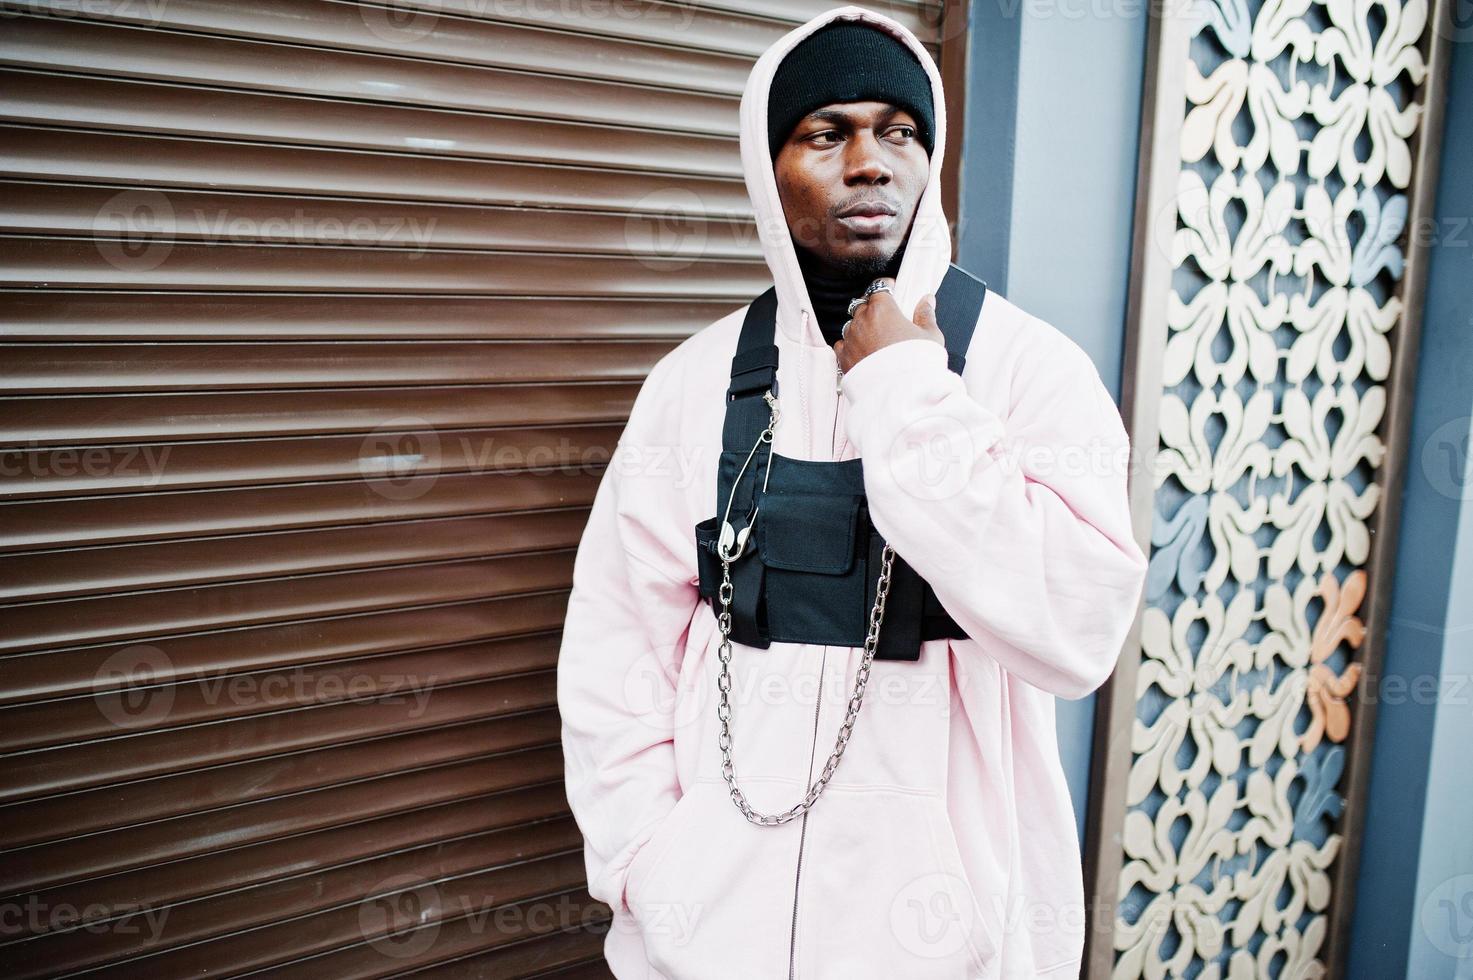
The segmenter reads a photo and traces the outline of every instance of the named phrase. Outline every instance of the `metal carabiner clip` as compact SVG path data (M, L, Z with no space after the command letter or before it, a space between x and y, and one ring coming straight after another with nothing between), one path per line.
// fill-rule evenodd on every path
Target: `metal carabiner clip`
M718 555L727 563L731 563L741 556L759 515L760 505L759 499L754 495L753 506L744 527L739 532L730 523L730 513L743 476L759 448L765 443L772 444L775 426L780 414L775 394L776 383L773 389L763 394L770 407L770 417L768 425L759 435L734 480L723 515L717 546ZM771 452L769 448L767 469L764 474L762 493L766 492L771 469Z

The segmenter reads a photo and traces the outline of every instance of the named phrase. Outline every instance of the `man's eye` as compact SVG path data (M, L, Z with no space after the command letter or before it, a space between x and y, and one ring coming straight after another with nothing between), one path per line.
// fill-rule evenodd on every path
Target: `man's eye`
M837 131L831 130L820 132L811 136L810 139L815 142L824 143L831 143L839 141L841 137Z
M903 139L911 139L915 137L915 131L914 127L902 125L891 128L890 133Z

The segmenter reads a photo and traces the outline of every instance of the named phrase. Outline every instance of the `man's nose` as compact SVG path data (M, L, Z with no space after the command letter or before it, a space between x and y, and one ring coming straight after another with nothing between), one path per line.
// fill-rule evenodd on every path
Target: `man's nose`
M871 132L861 132L849 141L846 150L846 160L845 181L849 184L885 183L892 179L893 173L884 160L878 139Z

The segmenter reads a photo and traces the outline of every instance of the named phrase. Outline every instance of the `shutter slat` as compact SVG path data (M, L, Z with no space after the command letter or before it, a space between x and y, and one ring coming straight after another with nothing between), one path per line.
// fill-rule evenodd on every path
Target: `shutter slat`
M412 169L415 156L491 158L542 165L552 163L583 167L602 167L658 173L675 172L741 179L734 137L669 130L657 133L626 127L513 117L496 117L470 112L367 104L136 81L114 80L0 68L0 119L16 123L131 131L137 133L260 141L326 147L397 151L410 156L401 165Z
M0 285L147 289L388 292L420 292L562 296L608 295L630 297L709 298L725 288L741 290L744 282L756 293L772 282L761 263L660 256L631 257L522 254L440 250L180 243L151 244L125 238L33 239L0 237Z
M234 489L226 493L211 490L0 504L4 552L67 546L91 546L184 537L491 513L550 507L590 505L600 476L595 473L544 473L456 474L438 477L422 494L389 496L360 481Z
M578 508L522 514L462 518L241 536L229 542L227 553L219 540L185 541L82 550L66 550L0 557L0 602L13 602L281 576L368 568L577 547L588 512Z
M385 955L382 941L361 942L318 959L295 962L272 972L274 976L312 978L316 969L332 969L336 976L357 980L371 980L398 975L403 969L459 958L488 949L505 953L494 961L487 976L518 976L585 957L607 929L606 923L598 934L591 931L593 925L606 922L607 915L589 899L585 888L547 893L530 883L527 874L519 874L511 886L517 895L537 895L534 899L491 909L475 903L475 896L457 888L447 888L450 908L455 916L397 937L393 955ZM486 928L487 913L499 915L497 929ZM582 937L584 941L573 944L574 937Z
M673 300L598 298L576 299L438 296L171 294L108 291L70 292L38 290L0 292L0 338L27 341L45 340L107 342L123 340L254 340L258 339L423 340L454 338L460 340L666 338L675 341L742 306L739 301L699 298Z
M367 434L258 441L226 441L7 452L4 471L0 473L0 499L10 500L95 493L115 493L212 486L220 487L363 478L373 486L386 485L386 493L413 492L443 474L533 469L540 471L591 472L612 457L621 426L436 430L413 418L389 421Z
M217 953L231 956L238 967L268 965L293 956L362 941L360 902L423 873L427 861L438 872L455 876L434 885L433 892L451 897L489 894L509 898L541 893L549 886L565 888L578 883L573 860L581 862L575 825L567 818L445 842L339 868L324 869L306 880L300 877L254 888L244 894L254 899L235 922L225 914L233 910L207 907L196 911L214 917L205 933L221 936ZM13 961L23 976L40 975L27 969L77 968L87 963L86 946L63 933L18 944ZM199 971L180 966L200 955L187 945L176 953L162 952L149 956L151 976L180 976ZM190 935L192 925L186 916L176 927L183 937ZM243 919L250 932L221 933ZM252 918L276 924L255 925ZM173 930L165 930L172 946ZM104 949L105 953L130 952Z
M499 22L437 10L431 32L409 19L396 28L392 11L373 5L358 6L321 0L255 0L247 6L222 0L170 0L169 4L147 9L124 5L75 8L71 16L98 22L187 31L236 38L256 38L317 49L367 51L459 65L482 65L575 76L739 94L751 59L730 51L720 37L705 51L662 45L658 34L647 29L624 41L607 31L608 16L590 35L546 28L529 8L504 6ZM7 6L30 7L44 14L45 4L11 2ZM559 26L576 30L580 22L567 15ZM564 11L571 15L574 4L563 4ZM778 27L766 29L775 40ZM531 15L519 22L518 13Z
M142 664L137 672L156 684L188 679L402 651L546 631L560 626L567 594L546 594L448 604L442 606L252 627L226 632L202 633L155 640L148 644L107 645L49 652L43 657L27 656L0 658L0 678L5 681L5 704L22 703L48 697L77 696L99 697L137 684L124 683L132 674L115 669L123 661ZM148 704L130 713L146 715Z
M408 159L402 154L159 136L148 136L0 125L0 169L11 176L36 180L81 181L116 185L121 189L145 183L157 188L212 189L333 197L376 198L554 209L567 208L658 214L672 204L697 199L708 214L752 222L752 211L744 184L736 173L725 177L683 173L622 171L416 154Z
M476 801L483 820L496 817L496 810L516 809L521 795L514 790L553 784L554 797L562 759L555 744L444 767L392 774L355 784L324 787L290 799L232 808L103 834L68 847L54 845L29 848L17 855L3 882L7 895L19 888L39 890L50 904L86 905L85 893L95 877L109 876L108 888L118 895L149 894L164 904L199 899L214 880L229 889L290 875L294 863L317 852L329 864L343 863L396 847L374 848L375 828L436 819L463 819L464 801ZM492 818L492 827L517 822ZM486 797L505 793L502 803ZM563 816L561 808L542 817ZM357 831L342 833L348 825Z
M118 782L92 790L41 798L9 806L5 814L14 821L7 834L7 844L19 847L118 830L155 821L208 813L221 806L236 807L280 797L286 807L303 791L463 761L475 757L553 744L559 740L560 720L554 708L511 716L416 730L380 738L367 738L330 747L131 782ZM507 657L536 655L532 643L554 644L544 637L445 648L466 657ZM516 645L526 645L528 650L512 651Z
M75 392L178 389L278 388L409 383L428 385L509 382L619 381L639 378L673 346L667 342L509 342L490 345L423 343L400 345L376 344L242 344L226 345L182 344L126 346L94 345L0 345L0 357L8 366L0 389L10 393Z
M676 252L662 238L675 231L688 236L687 254L692 258L760 262L760 246L748 223L718 218L678 222L659 214L610 214L503 207L440 206L382 201L326 199L308 202L257 195L229 195L171 191L161 203L168 211L140 224L131 202L141 201L138 192L96 187L0 181L0 193L25 202L9 211L0 224L0 234L118 238L130 241L130 251L146 252L152 242L380 247L411 251L411 255L440 250L523 251L645 256L657 260Z
M312 979L328 969L330 976L350 978L388 977L414 966L491 948L510 947L536 957L527 963L545 963L551 951L533 951L532 937L557 935L556 930L581 923L591 902L581 890L576 899L550 900L579 880L581 852L574 852L538 865L517 865L497 872L436 882L431 891L417 886L411 894L430 904L430 924L407 933L402 932L425 914L419 902L394 902L394 913L382 927L385 933L400 930L391 942L394 953L385 954L385 939L362 940L364 929L332 928L331 936L355 940L324 956L294 962L271 971L274 977ZM429 943L418 942L415 937L421 930L430 932ZM503 905L506 900L525 897L538 900ZM313 923L316 927L333 927L336 923ZM487 928L487 921L498 923L496 928Z
M555 703L555 679L549 674L534 674L445 688L428 700L423 711L411 718L401 703L372 702L316 707L210 725L159 731L5 756L6 772L0 782L0 803L89 788L120 779L138 779L334 744L348 738L387 735L429 725L443 725L552 707ZM167 691L152 690L136 718L147 719L147 709L166 700Z
M638 390L638 381L549 383L534 385L454 385L399 388L322 389L293 391L291 415L280 413L277 391L73 396L59 402L33 397L0 398L0 443L36 447L123 444L180 440L372 432L397 419L414 419L413 425L429 426L438 431L463 429L475 424L508 425L590 424L623 422Z
M298 576L179 590L163 590L9 606L4 610L9 627L0 641L0 654L96 643L112 643L162 634L224 629L427 605L437 602L452 603L566 589L571 585L573 554L566 551L394 568Z
M393 697L415 710L441 687L493 679L555 667L557 646L540 638L535 644L526 640L493 645L490 657L469 657L464 647L295 666L286 676L279 671L244 673L170 685L166 702L151 707L147 717L153 727L168 728L247 717L285 709ZM2 709L7 728L0 734L0 753L50 747L115 736L119 728L116 719L129 705L111 694L54 700Z
M384 104L594 124L674 130L735 139L737 128L736 99L730 95L703 94L544 74L316 49L308 53L295 46L24 16L7 18L7 37L0 64L41 71L63 62L71 72L173 84L263 92L279 92L330 100L350 100L349 112L363 104Z

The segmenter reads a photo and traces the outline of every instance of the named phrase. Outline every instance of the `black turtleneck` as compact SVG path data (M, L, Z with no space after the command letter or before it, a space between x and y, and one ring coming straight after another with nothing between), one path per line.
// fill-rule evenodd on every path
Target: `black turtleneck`
M904 244L898 249L885 269L878 273L853 275L839 272L824 264L807 249L794 243L798 260L820 329L827 343L831 346L839 340L843 325L849 318L847 310L851 300L863 294L866 287L878 277L896 277L905 249Z

